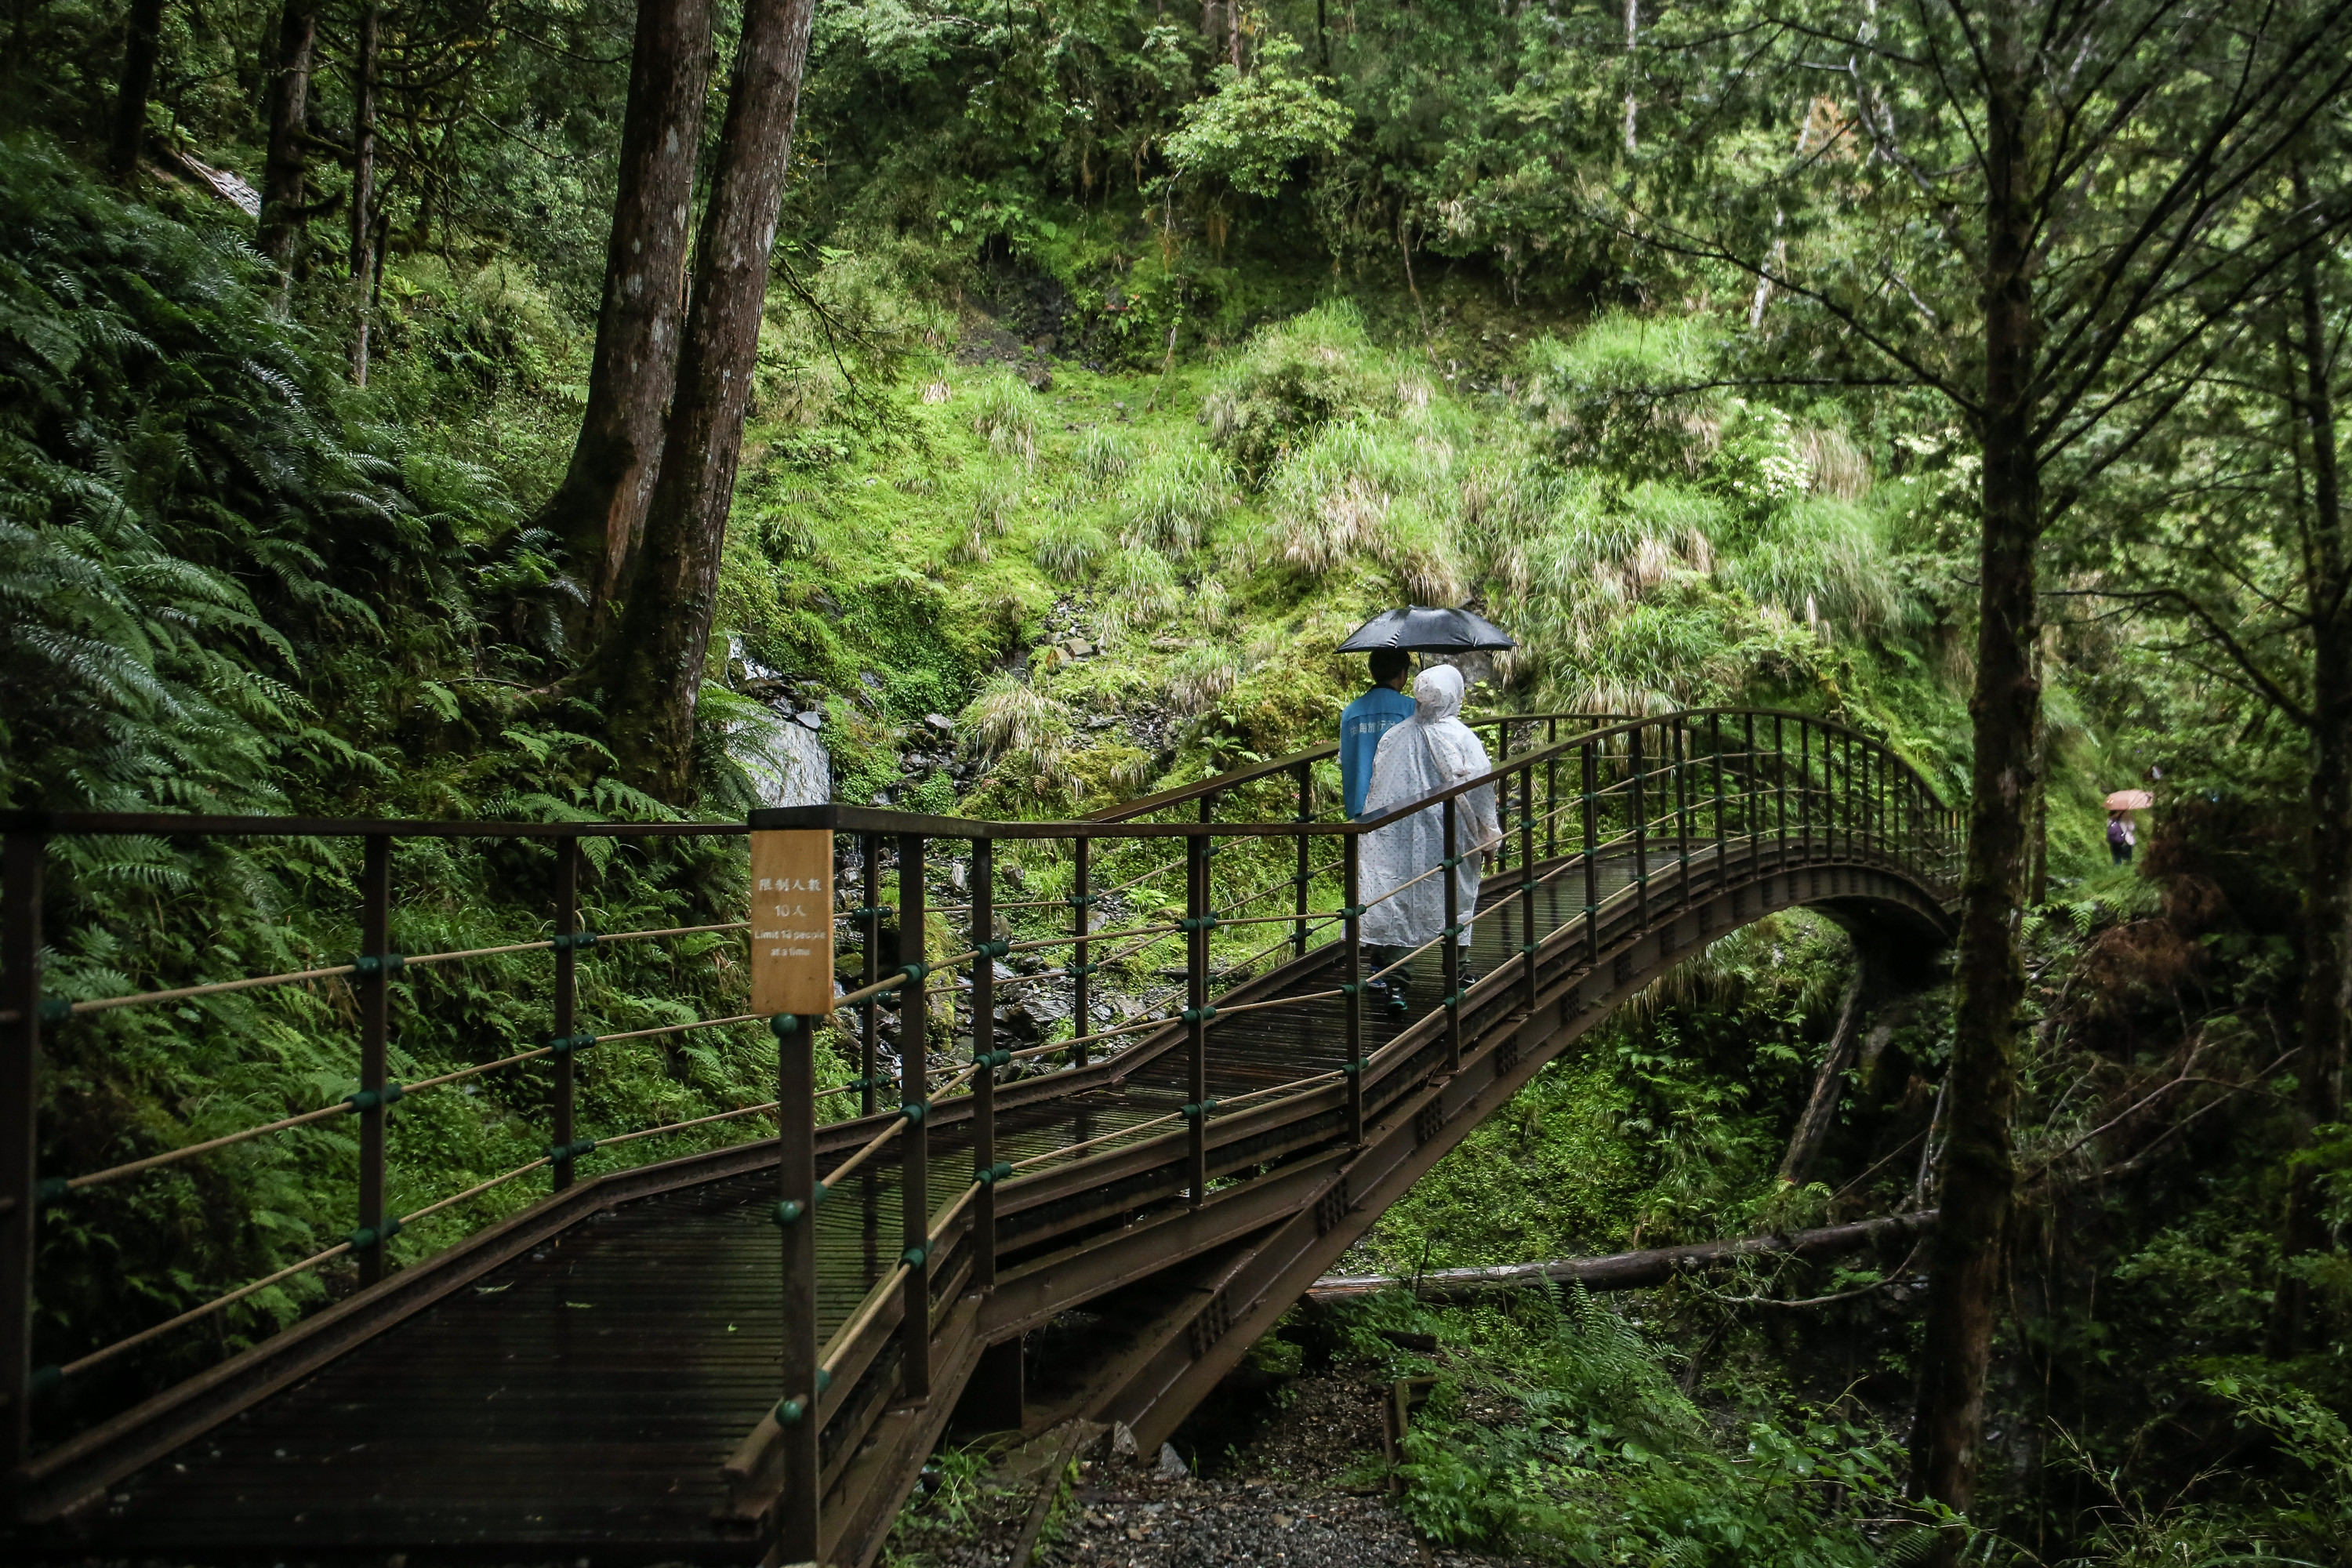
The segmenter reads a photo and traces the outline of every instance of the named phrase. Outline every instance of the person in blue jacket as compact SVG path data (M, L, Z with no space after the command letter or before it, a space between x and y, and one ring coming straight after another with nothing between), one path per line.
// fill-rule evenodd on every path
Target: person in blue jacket
M1340 758L1345 809L1349 821L1361 816L1381 739L1392 727L1415 714L1415 700L1404 690L1411 673L1411 655L1397 649L1379 649L1370 655L1370 673L1374 685L1344 710L1341 723Z

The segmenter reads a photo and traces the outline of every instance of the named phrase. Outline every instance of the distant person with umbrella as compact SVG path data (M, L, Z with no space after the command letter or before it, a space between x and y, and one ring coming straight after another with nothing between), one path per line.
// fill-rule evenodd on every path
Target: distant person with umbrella
M1381 735L1362 795L1350 784L1348 797L1350 820L1386 815L1491 769L1485 747L1459 717L1466 684L1458 668L1442 665L1422 669L1408 712ZM1416 881L1444 858L1444 807L1433 806L1369 835L1362 850L1360 890L1369 910L1361 930L1376 973L1439 936L1444 925L1444 885L1434 877ZM1451 654L1514 648L1514 638L1467 609L1412 605L1375 616L1342 643L1340 651L1402 655L1408 652ZM1475 910L1480 879L1480 854L1501 837L1492 785L1465 794L1457 806L1459 910L1465 916ZM1383 984L1391 1012L1402 1013L1409 971L1401 969ZM1384 668L1403 667L1374 663L1376 680Z
M1382 737L1396 725L1413 716L1416 702L1403 691L1412 665L1411 655L1397 647L1374 648L1368 658L1372 687L1344 709L1341 720L1340 763L1346 816L1352 821L1361 816L1371 779L1374 758Z
M2126 790L2111 794L2105 803L2109 814L2105 835L2113 865L2124 865L2132 862L2136 848L2137 834L2131 813L2152 806L2153 797L2147 791Z
M1444 934L1446 889L1440 879L1424 875L1439 867L1444 856L1444 806L1434 805L1368 834L1360 856L1360 893L1368 908L1360 929L1376 973L1403 961L1407 954ZM1364 809L1369 817L1386 815L1492 771L1486 749L1459 717L1465 688L1459 669L1442 665L1422 670L1414 683L1414 714L1388 731L1380 742ZM1475 910L1482 878L1483 852L1500 841L1495 787L1490 784L1464 793L1457 803L1457 908L1465 916ZM1400 969L1384 982L1391 1013L1404 1012L1410 969ZM1465 948L1471 941L1466 928L1457 939Z

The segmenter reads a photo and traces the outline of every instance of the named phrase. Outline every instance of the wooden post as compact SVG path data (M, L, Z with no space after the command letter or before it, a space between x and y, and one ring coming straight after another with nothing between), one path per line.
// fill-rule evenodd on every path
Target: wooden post
M1673 759L1670 764L1674 784L1674 809L1679 881L1678 904L1687 908L1690 901L1689 864L1690 825L1689 738L1686 723L1678 718L1670 721L1667 735Z
M576 952L579 841L575 837L558 840L555 881L555 930L562 944L554 952L553 1034L565 1045L552 1058L551 1094L551 1142L567 1150L575 1139L576 1052L572 1044L576 1015ZM575 1161L568 1157L553 1161L550 1166L552 1190L562 1191L573 1183Z
M1088 943L1087 936L1091 925L1090 911L1093 900L1089 889L1091 839L1082 835L1074 840L1074 865L1071 900L1074 911L1076 942L1073 949L1073 1037L1085 1037L1091 1029ZM1088 1048L1084 1043L1072 1047L1072 1064L1079 1068L1087 1065Z
M1628 751L1630 819L1633 841L1634 880L1636 900L1636 931L1646 930L1649 922L1647 879L1647 849L1646 819L1643 786L1644 780L1641 724L1636 724L1628 733Z
M862 870L861 882L864 952L861 968L861 987L873 985L881 978L879 943L881 911L879 907L881 835L861 835ZM879 997L869 997L860 1011L861 1053L859 1104L861 1116L873 1116L878 1108L878 1040L881 1003Z
M778 1042L778 1205L773 1212L781 1233L782 1398L775 1414L782 1436L782 1487L775 1510L782 1562L812 1563L818 1557L822 1405L819 1369L815 1168L814 1034L819 1016L779 1014L770 1023Z
M1545 855L1547 859L1557 858L1559 819L1558 784L1559 760L1557 751L1553 749L1546 761L1545 835ZM1548 721L1547 748L1555 749L1559 739L1559 719L1555 716Z
M1187 838L1188 856L1186 941L1188 1076L1187 1120L1189 1123L1188 1192L1190 1205L1197 1209L1206 1199L1206 1127L1209 1116L1206 1064L1210 902L1209 839L1203 835ZM1205 820L1209 807L1204 796L1202 812Z
M361 1026L358 1226L354 1248L362 1288L377 1283L384 1274L386 1072L389 973L394 963L389 942L390 866L391 837L374 833L365 837L361 888L361 973L354 977Z
M38 1213L36 1169L38 1059L41 1019L40 952L45 836L37 832L10 832L0 848L0 1014L9 1015L0 1026L0 1499L7 1504L5 1519L16 1521L19 1468L30 1450L30 1405L34 1392L31 1360L34 1258Z
M1458 1072L1461 1061L1461 1035L1462 984L1459 939L1459 861L1461 858L1458 829L1459 795L1449 795L1444 804L1444 926L1441 962L1446 1018L1447 1072Z
M1812 726L1809 720L1800 719L1798 725L1800 735L1799 780L1799 833L1807 864L1815 858L1811 837L1811 817L1813 796L1811 752L1811 743Z
M972 1082L975 1175L982 1184L973 1201L972 1282L976 1289L992 1289L995 1280L993 1166L996 1161L993 1094L996 1072L992 1055L994 1049L993 840L981 837L972 840L972 946L981 952L974 962L971 996L973 1052L979 1066Z
M1523 809L1520 823L1520 900L1524 971L1523 1006L1531 1016L1535 1009L1538 987L1538 955L1540 941L1536 923L1536 882L1532 873L1535 863L1533 850L1534 818L1531 811ZM1535 768L1531 762L1521 769L1521 791L1523 806L1531 801Z
M1292 943L1294 958L1303 958L1307 948L1308 931L1310 862L1311 838L1302 831L1296 838L1295 918ZM1311 763L1300 763L1296 770L1297 795L1297 820L1302 826L1313 821Z
M1365 1056L1363 1039L1363 996L1364 976L1361 942L1360 834L1351 831L1343 837L1343 938L1346 951L1342 961L1345 1067L1349 1147L1360 1146L1363 1141L1362 1065Z
M1727 856L1723 744L1720 711L1710 714L1711 778L1713 789L1713 828L1716 848L1716 889L1719 893L1727 881Z
M1596 800L1598 749L1601 742L1588 740L1580 747L1581 775L1581 823L1584 849L1585 910L1588 962L1597 965L1600 948L1598 931L1599 883L1597 839Z
M913 973L898 992L901 999L899 1032L902 1112L911 1123L900 1136L902 1181L902 1260L908 1266L903 1287L903 1313L901 1326L902 1394L908 1402L926 1400L930 1393L929 1272L928 1076L928 1002L925 994L926 927L925 840L920 835L900 835L898 841L898 903L901 965Z

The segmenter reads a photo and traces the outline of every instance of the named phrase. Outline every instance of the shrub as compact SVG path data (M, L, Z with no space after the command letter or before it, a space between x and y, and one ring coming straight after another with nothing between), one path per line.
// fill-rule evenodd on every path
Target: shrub
M1046 523L1033 549L1033 557L1039 568L1058 580L1074 584L1084 577L1110 548L1109 541L1100 529L1084 521L1069 519L1055 519Z
M1572 339L1539 338L1527 352L1531 381L1526 403L1556 458L1570 465L1599 467L1625 480L1661 476L1674 469L1695 470L1713 446L1712 395L1691 389L1711 378L1712 354L1706 322L1698 318L1660 319L1614 313L1603 316Z
M982 383L977 395L978 409L972 423L975 431L987 438L992 449L1002 455L1014 458L1025 464L1034 460L1037 448L1037 424L1033 395L1026 386L1010 374L999 374Z
M1129 481L1122 500L1121 539L1129 548L1156 550L1173 554L1188 553L1202 542L1209 526L1225 506L1227 474L1210 453L1190 450L1152 456Z
M1334 421L1393 406L1397 379L1368 337L1361 316L1352 302L1323 304L1289 321L1261 330L1219 380L1203 405L1211 436L1249 483L1260 483L1277 460Z

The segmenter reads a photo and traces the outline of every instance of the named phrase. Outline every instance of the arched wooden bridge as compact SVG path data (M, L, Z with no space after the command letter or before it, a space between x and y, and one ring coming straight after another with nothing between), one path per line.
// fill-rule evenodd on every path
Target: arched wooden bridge
M423 1554L411 1560L868 1563L950 1419L992 1427L1115 1418L1155 1446L1390 1203L1586 1028L1714 937L1796 904L1927 949L1948 937L1958 824L1916 773L1884 746L1818 717L1715 710L1633 720L1550 714L1486 721L1501 793L1505 830L1464 947L1425 952L1402 1016L1369 995L1355 865L1365 824L1318 819L1315 772L1329 750L1255 766L1069 823L975 822L835 805L756 814L750 825L501 825L13 814L7 833L0 989L0 1382L12 1538L26 1557ZM356 1258L358 1293L129 1410L61 1434L36 1419L56 1386L206 1313L209 1303L53 1367L35 1365L33 1244L44 1213L79 1190L207 1152L212 1142L86 1173L36 1172L38 1036L93 1011L325 976L352 987L361 1092L222 1143L321 1118L357 1116L362 1156L357 1230L290 1271ZM595 1039L575 1022L573 963L593 942L677 933L576 934L575 877L584 837L829 831L866 970L835 1010L863 1114L828 1121L813 1018L777 1017L778 1093L743 1144L577 1180L572 1065ZM367 842L360 957L337 968L63 1003L40 993L41 871L50 838L110 833L355 835ZM415 837L549 838L559 859L552 957L552 1040L532 1051L404 1088L385 1077L386 997L402 967L474 955L394 953L390 845ZM402 1097L529 1059L553 1068L550 1157L501 1177L549 1172L546 1198L435 1255L387 1273L383 1147ZM1098 1028L1097 971L1118 963L1162 964L1186 989L1152 1016ZM1010 1051L995 1036L999 991L1054 986L1085 1035ZM1070 889L1055 899L1001 899L996 851L1016 840L1055 844ZM890 1040L927 1039L930 994L967 1002L971 1041L891 1059ZM965 950L901 965L895 932L936 930L942 915ZM962 902L938 907L941 848L967 857Z

